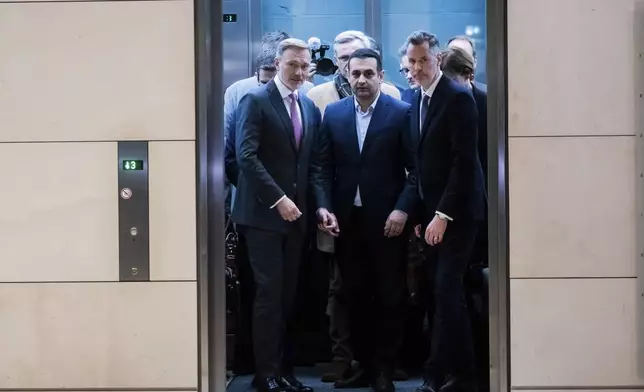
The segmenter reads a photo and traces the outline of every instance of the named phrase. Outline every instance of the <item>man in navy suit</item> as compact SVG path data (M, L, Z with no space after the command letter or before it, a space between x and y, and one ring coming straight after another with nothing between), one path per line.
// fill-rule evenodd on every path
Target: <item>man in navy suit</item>
M471 328L464 297L463 280L480 223L484 219L485 203L483 176L477 150L477 133L478 115L476 103L469 89L444 76L439 68L439 43L435 35L422 31L411 33L407 40L407 51L412 75L421 87L415 97L412 107L411 129L418 147L417 151L418 189L424 216L424 238L429 245L428 254L430 277L433 281L435 305L430 357L426 364L423 384L418 390L422 392L468 392L477 390Z
M404 254L409 231L409 219L418 204L414 150L409 130L410 108L408 104L380 92L384 74L380 55L372 49L357 49L350 57L348 64L349 81L354 95L327 106L320 131L322 156L327 158L323 169L331 189L333 210L337 219L339 230L336 247L339 268L344 281L340 295L348 302L350 311L350 334L356 358L364 368L348 380L338 381L337 387L361 387L371 385L378 391L393 391L392 374L396 354L401 340L406 270Z
M265 85L249 92L242 98L236 111L236 157L239 170L232 218L245 239L256 288L253 313L253 339L256 363L256 386L260 392L305 392L313 390L305 386L293 375L294 367L293 333L288 333L298 278L298 272L307 225L307 201L309 192L315 198L319 217L330 228L334 228L334 219L328 212L329 204L322 186L321 166L316 164L314 156L321 115L313 102L297 91L306 78L311 60L310 49L306 43L298 39L286 39L278 45L276 61L277 76Z

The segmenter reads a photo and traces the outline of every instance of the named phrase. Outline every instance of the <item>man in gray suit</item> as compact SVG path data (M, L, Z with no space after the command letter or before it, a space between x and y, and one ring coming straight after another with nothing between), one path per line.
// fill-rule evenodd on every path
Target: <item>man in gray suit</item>
M236 111L236 154L239 173L232 217L245 238L256 287L253 314L253 339L256 362L256 386L260 392L290 391L311 392L311 388L303 386L294 376L294 354L290 321L298 279L298 272L307 226L307 191L315 200L318 219L331 230L335 228L335 217L328 212L330 202L324 190L320 161L316 159L318 132L321 116L313 102L297 90L306 79L311 61L311 53L307 43L298 39L286 39L279 44L276 59L277 75L269 83L248 93L242 98Z

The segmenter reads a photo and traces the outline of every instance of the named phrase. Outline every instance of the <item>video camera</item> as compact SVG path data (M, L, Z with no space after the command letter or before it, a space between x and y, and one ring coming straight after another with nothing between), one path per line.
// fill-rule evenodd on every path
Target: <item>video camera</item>
M330 45L322 45L320 39L316 37L312 37L308 39L308 44L312 54L312 61L316 66L316 73L323 76L329 76L334 74L338 68L331 59L325 57L326 51L330 49ZM319 57L315 56L319 53Z

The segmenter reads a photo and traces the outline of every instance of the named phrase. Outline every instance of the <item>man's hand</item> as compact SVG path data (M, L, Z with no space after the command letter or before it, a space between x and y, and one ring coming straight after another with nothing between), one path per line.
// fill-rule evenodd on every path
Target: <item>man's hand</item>
M431 246L437 245L442 242L447 225L447 219L442 219L436 215L427 227L425 233L425 242Z
M414 233L415 231L416 238L421 238L421 225L416 225L414 228Z
M292 222L300 218L302 214L294 202L287 197L285 197L276 207L278 211L282 218L287 221Z
M407 216L404 212L397 210L393 210L389 216L386 222L384 230L384 235L391 238L397 236L401 234L403 230L407 220Z
M319 229L328 233L333 236L338 236L340 231L336 217L325 208L322 208L317 211L317 215L319 222L318 227Z
M309 64L307 79L310 82L314 81L313 80L314 75L316 74L317 68L317 64L312 62L311 62L310 66Z

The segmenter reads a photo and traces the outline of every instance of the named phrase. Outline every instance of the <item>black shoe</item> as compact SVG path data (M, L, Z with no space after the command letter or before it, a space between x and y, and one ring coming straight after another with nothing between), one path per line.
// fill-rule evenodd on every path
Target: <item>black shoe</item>
M282 387L289 391L294 392L313 392L313 388L304 385L293 375L289 375L281 378L281 383Z
M256 384L256 388L258 392L290 392L289 390L283 387L276 377L270 377L262 380L258 380L255 384Z
M425 379L423 383L420 387L416 389L416 392L439 392L440 390L436 384L437 383L433 380L429 379Z
M372 386L375 392L395 392L395 387L391 378L387 376L383 373L381 373L374 382Z
M334 382L334 388L339 389L348 389L365 388L371 386L371 381L367 372L363 369L358 369L349 377L345 379Z

